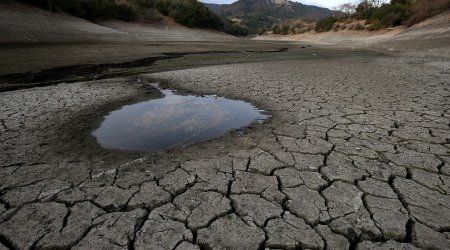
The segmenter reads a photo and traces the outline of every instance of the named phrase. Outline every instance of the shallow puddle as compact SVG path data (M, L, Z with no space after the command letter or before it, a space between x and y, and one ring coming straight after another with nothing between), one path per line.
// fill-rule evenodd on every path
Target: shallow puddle
M269 115L264 114L255 107L247 102L212 96L185 96L177 95L169 90L161 90L165 96L159 99L155 99L125 106L108 114L98 129L93 132L94 136L101 145L106 148L138 150L156 150L165 149L176 146L185 146L193 143L218 137L230 130L243 128L255 122L262 122L268 119Z

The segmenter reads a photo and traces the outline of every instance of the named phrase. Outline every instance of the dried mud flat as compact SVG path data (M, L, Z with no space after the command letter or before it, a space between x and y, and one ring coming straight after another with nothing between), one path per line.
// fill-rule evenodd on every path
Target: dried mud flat
M69 83L4 92L0 93L0 152L0 249L300 249L450 249L450 88L448 62L430 58L393 57L369 52L340 52L323 50L268 55L263 61L221 65L86 82ZM248 128L242 133L230 133L220 138L179 149L160 152L133 152L101 149L89 134L102 121L102 116L122 105L160 95L149 83L157 83L183 92L218 95L248 101L268 111L273 117L270 122Z

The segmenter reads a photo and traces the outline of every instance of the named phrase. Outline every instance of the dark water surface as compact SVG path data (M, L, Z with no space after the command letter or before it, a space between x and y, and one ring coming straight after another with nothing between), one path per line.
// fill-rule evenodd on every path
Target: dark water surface
M243 128L255 122L262 122L268 119L269 115L264 114L255 107L247 102L212 96L185 96L177 95L169 90L161 90L165 96L159 99L155 99L125 106L108 114L98 129L93 132L94 136L101 145L106 148L137 150L156 150L165 149L176 146L183 146L221 136L229 130Z

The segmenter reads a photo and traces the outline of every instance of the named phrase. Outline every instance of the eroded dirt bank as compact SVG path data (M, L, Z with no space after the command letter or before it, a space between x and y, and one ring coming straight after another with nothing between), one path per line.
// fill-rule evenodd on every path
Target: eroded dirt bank
M357 249L448 249L450 245L450 84L447 64L428 58L393 57L370 52L300 48L290 53L262 53L258 61L196 68L95 81L61 84L0 93L1 124L0 195L0 247L15 249L44 248L107 249L261 249L266 248ZM269 123L253 126L241 134L231 133L218 139L164 152L132 152L101 149L90 135L105 114L124 104L160 96L148 83L156 83L188 93L211 94L246 100L268 111L273 117ZM196 55L182 58L193 63L212 55Z
M255 40L290 41L307 42L315 44L338 46L352 48L371 48L383 51L389 51L409 56L433 57L450 58L450 10L439 15L429 18L424 21L410 27L400 26L391 29L375 31L361 30L353 30L349 29L319 33L311 32L295 35L275 35L271 34L256 37Z

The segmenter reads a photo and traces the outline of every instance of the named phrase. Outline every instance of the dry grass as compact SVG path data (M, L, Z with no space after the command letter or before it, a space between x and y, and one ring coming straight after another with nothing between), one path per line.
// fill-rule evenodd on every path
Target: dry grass
M450 9L450 0L425 0L427 1L422 1L418 2L415 6L411 8L410 13L411 11L411 16L404 24L408 26L411 26L420 22L428 18L442 13L449 9Z
M304 21L300 20L296 20L289 24L289 29L291 34L300 34L314 30L314 26L315 27L313 23L308 23Z
M346 20L341 20L334 25L333 30L336 31L350 30L357 31L365 30L366 28L366 26L364 24L365 21L364 20L352 19L344 19Z

